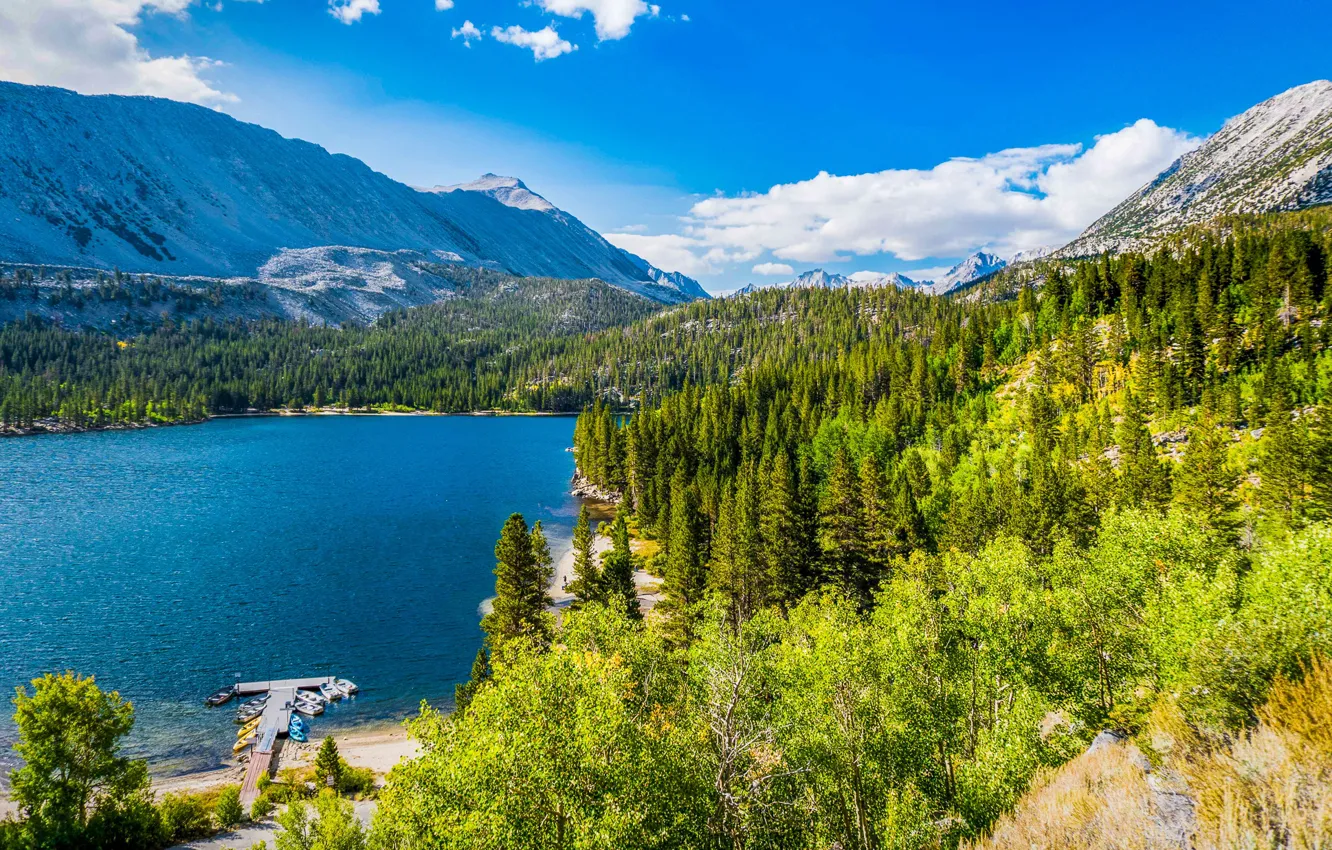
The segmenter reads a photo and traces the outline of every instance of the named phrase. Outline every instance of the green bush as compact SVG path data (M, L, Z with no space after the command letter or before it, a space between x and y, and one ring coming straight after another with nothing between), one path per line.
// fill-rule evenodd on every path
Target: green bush
M244 819L244 812L239 799L239 788L235 786L228 786L221 791L214 809L214 815L218 824L222 829L229 830L233 828Z
M167 794L158 805L158 813L168 841L181 842L207 836L213 833L213 821L207 803L198 796L185 794Z
M250 817L252 821L259 821L269 816L275 810L275 805L267 794L262 794L253 801L251 808Z
M371 793L375 788L375 775L373 769L351 766L343 760L337 786L338 793L356 795L365 795Z

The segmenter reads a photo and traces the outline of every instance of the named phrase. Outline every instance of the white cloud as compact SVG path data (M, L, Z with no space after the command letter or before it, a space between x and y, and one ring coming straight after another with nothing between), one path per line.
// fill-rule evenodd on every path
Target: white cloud
M483 39L483 33L469 20L465 20L461 27L452 29L452 38L462 38L466 46L470 47L473 40Z
M791 265L779 263L765 262L753 266L752 271L753 273L766 276L773 276L790 275L794 274L794 269Z
M343 23L349 25L358 22L366 15L377 15L381 12L379 0L329 0L328 6L330 14Z
M140 45L132 30L146 14L159 13L184 16L192 0L0 0L0 78L21 83L59 86L90 94L154 95L183 101L212 105L237 101L234 95L220 91L204 78L207 71L219 64L207 58L186 55L154 57Z
M446 11L454 8L454 0L435 0L435 9L438 11Z
M646 225L642 224L636 224L632 225L628 225L617 228L616 232L622 234L641 234L646 233L648 229Z
M680 234L647 235L634 233L620 232L605 234L605 238L614 245L646 259L654 265L668 271L678 271L688 275L707 275L718 274L726 264L753 261L759 253L718 247L711 247L698 238Z
M759 254L769 250L776 258L801 263L827 262L852 255L892 254L906 260L963 255L985 245L1004 255L1025 248L1064 243L1201 140L1144 119L1118 132L1099 137L1090 149L1064 144L1005 150L979 158L954 158L928 170L893 170L846 176L823 173L803 182L774 186L766 192L714 197L696 203L684 221L683 234L703 251Z
M500 42L530 49L536 61L552 59L577 50L576 46L561 38L553 27L548 26L538 31L529 31L516 25L505 28L494 26L490 35Z
M534 0L537 4L548 13L565 17L580 18L586 12L592 14L598 39L603 41L621 39L628 35L633 24L638 17L645 16L656 17L660 11L659 6L649 4L643 0Z

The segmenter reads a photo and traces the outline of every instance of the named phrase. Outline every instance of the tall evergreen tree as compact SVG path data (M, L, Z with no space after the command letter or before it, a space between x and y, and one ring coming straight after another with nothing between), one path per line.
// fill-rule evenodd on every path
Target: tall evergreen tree
M822 549L825 580L860 598L859 590L863 583L865 562L861 524L863 516L859 479L846 448L839 446L829 472L824 497L820 506L820 544Z
M509 641L522 638L540 646L548 645L552 632L552 619L548 610L551 600L548 594L550 556L538 524L535 536L521 514L514 513L506 521L496 546L495 593L491 611L481 621L492 654L501 651Z
M669 535L665 556L665 607L671 614L672 632L681 643L691 642L694 632L694 625L701 613L699 607L706 590L707 580L696 494L683 465L678 468L672 480Z
M1125 394L1124 414L1118 429L1117 439L1120 455L1120 476L1119 499L1121 505L1128 507L1150 507L1163 508L1170 500L1170 470L1158 456L1146 423L1144 412L1138 396L1130 389Z
M591 528L589 511L586 505L582 505L573 532L572 545L574 556L574 579L567 588L574 596L574 606L578 607L589 602L604 600L601 571L594 554L594 534Z
M1309 443L1304 422L1293 420L1288 393L1283 386L1277 386L1272 392L1270 398L1271 403L1260 454L1259 471L1260 484L1259 493L1261 504L1288 525L1293 527L1301 524L1305 517L1310 472L1309 457Z
M603 557L602 570L602 581L607 601L624 605L631 617L641 617L634 576L634 568L628 526L623 512L619 511L612 524L611 531L612 549Z
M1182 464L1174 479L1175 501L1208 528L1228 533L1234 532L1238 524L1237 510L1239 505L1235 492L1240 477L1228 461L1229 439L1225 431L1209 421L1204 421L1193 429L1184 453Z

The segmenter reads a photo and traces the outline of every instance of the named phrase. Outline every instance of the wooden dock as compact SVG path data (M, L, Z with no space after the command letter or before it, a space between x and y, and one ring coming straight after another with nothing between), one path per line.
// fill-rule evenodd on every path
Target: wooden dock
M280 737L286 736L291 720L294 701L298 690L318 690L320 685L333 682L333 676L240 683L236 686L238 695L249 696L265 693L271 694L263 711L240 794L240 803L247 811L259 795L259 783L261 776L268 773L272 768L273 759Z

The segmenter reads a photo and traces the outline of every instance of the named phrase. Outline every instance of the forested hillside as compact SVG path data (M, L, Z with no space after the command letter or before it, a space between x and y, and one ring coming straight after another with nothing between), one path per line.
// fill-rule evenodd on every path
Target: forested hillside
M525 548L508 525L496 553L505 620L492 620L460 713L426 712L413 724L425 753L394 773L373 833L382 847L948 847L983 838L1033 781L1080 752L1101 728L1134 736L1155 764L1186 771L1187 821L1165 829L1163 813L1145 802L1137 820L1119 817L1121 847L1319 846L1332 828L1321 813L1332 788L1325 737L1313 731L1332 722L1322 679L1294 687L1310 663L1332 652L1332 357L1328 352L1329 233L1307 216L1199 236L1183 249L1039 267L1011 297L929 298L896 292L769 292L653 318L578 349L620 391L646 389L633 417L599 401L580 417L574 434L581 473L623 497L610 561L627 554L623 518L661 549L646 566L664 579L665 598L643 623L583 554L578 609L556 628L543 608L541 544ZM1081 810L1021 821L1024 846L1070 847ZM1241 768L1226 760L1275 728L1300 750Z

